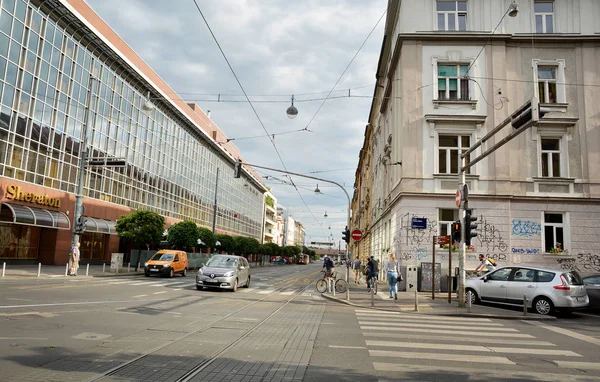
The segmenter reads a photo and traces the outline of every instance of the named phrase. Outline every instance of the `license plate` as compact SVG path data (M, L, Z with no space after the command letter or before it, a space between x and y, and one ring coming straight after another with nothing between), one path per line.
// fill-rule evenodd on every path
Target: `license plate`
M160 270L158 269L150 269L151 272L157 272Z

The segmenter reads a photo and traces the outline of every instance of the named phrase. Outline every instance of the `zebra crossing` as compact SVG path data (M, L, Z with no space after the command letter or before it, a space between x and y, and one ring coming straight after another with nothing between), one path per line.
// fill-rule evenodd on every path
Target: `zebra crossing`
M557 344L539 339L532 335L507 326L487 318L451 317L379 311L356 308L354 312L369 355L376 371L386 373L393 372L395 378L410 379L419 373L472 373L482 377L484 373L488 377L506 377L507 371L517 373L525 378L540 378L546 380L564 380L567 374L571 380L576 380L581 376L589 379L600 367L600 362L586 362L582 355L572 350L566 349ZM549 366L540 369L539 365L542 358ZM573 369L581 370L583 374L568 374Z

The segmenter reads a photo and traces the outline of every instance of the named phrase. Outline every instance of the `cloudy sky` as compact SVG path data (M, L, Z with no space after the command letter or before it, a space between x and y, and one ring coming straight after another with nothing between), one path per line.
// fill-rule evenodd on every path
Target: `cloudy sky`
M198 5L254 107L258 116L253 111L219 49L193 0L86 0L90 5L185 101L197 103L203 110L211 110L211 118L237 146L246 162L296 172L334 181L344 185L351 199L359 151L362 145L374 88L376 67L382 40L387 0L306 0L300 1L278 0L196 0ZM288 209L291 215L305 226L307 241L333 241L337 245L346 222L348 204L346 196L338 186L299 177L292 177L296 189L283 174L259 170L281 205ZM299 112L296 119L290 120L285 114L293 94ZM317 182L323 194L317 196L314 192ZM274 138L275 148L264 130ZM323 104L335 84L335 89Z

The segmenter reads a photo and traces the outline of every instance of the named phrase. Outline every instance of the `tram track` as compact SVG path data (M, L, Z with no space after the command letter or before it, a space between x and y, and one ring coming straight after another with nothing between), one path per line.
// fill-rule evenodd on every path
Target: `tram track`
M296 299L304 294L321 275L315 276L313 269L287 278L278 282L278 287L273 292L247 304L232 312L210 322L193 331L166 342L132 359L122 363L91 378L90 382L96 381L109 380L113 377L119 379L124 378L119 374L137 366L143 367L144 361L148 358L172 347L176 347L195 335L208 331L231 318L258 305L267 302L278 304L273 311L248 328L231 340L221 346L205 358L196 363L192 363L191 367L182 375L171 380L179 382L185 382L189 381L225 354L239 342L249 336ZM277 293L285 290L290 291L290 286L294 287L295 293L286 297L281 301L272 301L274 297L285 297Z

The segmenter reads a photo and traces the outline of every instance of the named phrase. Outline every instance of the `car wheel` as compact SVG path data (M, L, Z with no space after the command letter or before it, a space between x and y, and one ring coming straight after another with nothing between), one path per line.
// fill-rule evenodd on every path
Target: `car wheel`
M169 272L169 276L171 279L174 275L174 271L172 267Z
M232 291L232 292L236 292L238 288L238 281L239 280L235 279L233 284Z
M197 286L199 285L196 286L197 290L202 291L204 288L201 286Z
M145 277L149 277L151 275L149 273L145 273Z
M185 277L187 276L187 268L184 268L183 273L182 271L182 276Z
M552 303L548 298L544 297L539 297L534 300L533 306L536 313L542 315L546 315L550 314L553 310L554 308Z
M465 293L465 302L468 303L469 303L470 300L471 305L478 303L479 299L476 292L472 289L468 288Z
M247 281L244 287L245 288L249 288L250 284L250 276L248 276Z

